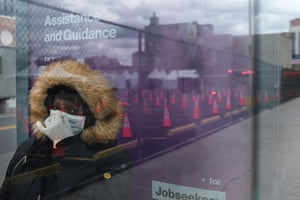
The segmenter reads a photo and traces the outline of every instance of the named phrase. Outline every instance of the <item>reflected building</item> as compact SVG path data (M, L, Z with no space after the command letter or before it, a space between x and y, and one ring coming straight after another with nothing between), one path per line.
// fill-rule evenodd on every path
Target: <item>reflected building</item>
M250 39L246 36L235 36L227 34L215 34L213 25L209 24L198 24L197 22L187 23L165 24L160 24L155 12L150 19L149 25L145 26L143 39L144 49L142 47L142 39L140 36L138 51L133 54L132 62L134 66L141 68L149 73L153 72L153 70L162 71L167 74L180 70L187 70L185 71L195 70L200 78L193 79L191 84L198 86L196 87L221 89L229 87L229 78L227 72L230 69L239 71L249 69L250 65L249 52ZM192 80L182 80L187 83Z
M256 54L260 61L265 63L271 66L288 69L292 68L291 62L292 52L292 37L293 33L286 32L284 33L278 33L260 34L255 36L258 46Z
M292 58L291 60L292 64L292 68L298 70L300 70L300 18L298 18L290 21L290 30L292 41Z
M15 18L10 16L0 16L0 46L3 47L15 47L16 43L16 31Z
M201 43L200 39L208 35L213 35L213 26L209 24L201 25L200 26L197 22L189 23L163 24L159 24L159 18L154 14L150 19L149 25L145 26L144 44L146 60L148 61L148 65L153 67L162 68L168 71L175 69L195 69L200 67L202 59L201 59L205 47Z
M231 84L227 73L229 69L234 73L239 73L243 71L252 69L253 49L252 36L248 35L215 34L213 25L209 24L198 24L197 22L187 23L165 24L160 24L155 12L150 19L150 23L144 28L143 36L139 35L138 51L132 55L132 65L142 71L147 71L148 74L156 70L169 74L175 70L196 70L199 74L199 79L197 83L200 87L212 89L219 89L226 88ZM298 45L300 40L300 19L291 20L291 32L266 34L258 34L254 36L257 42L257 52L255 52L255 57L262 62L275 67L290 68L297 68L296 63L291 64L300 53L300 45ZM294 58L291 60L292 54Z
M0 108L3 99L4 100L11 97L15 97L16 93L16 48L15 50L16 44L16 23L14 15L14 1L6 1L0 0L0 85L6 85L9 87L0 87Z
M15 0L0 0L0 15L4 16L8 16L12 17L15 16Z

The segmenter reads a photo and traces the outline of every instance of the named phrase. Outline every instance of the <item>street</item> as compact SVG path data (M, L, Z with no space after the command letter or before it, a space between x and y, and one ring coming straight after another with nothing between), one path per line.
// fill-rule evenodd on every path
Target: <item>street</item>
M11 159L13 154L16 149L17 145L16 122L16 115L13 113L3 113L1 114L0 115L0 139L1 143L0 148L0 164L1 162L0 169L0 179L1 183L4 178L9 160Z
M8 152L13 151L16 149L17 138L16 137L16 115L14 114L1 114L0 117L0 139L1 143L0 148L0 154Z

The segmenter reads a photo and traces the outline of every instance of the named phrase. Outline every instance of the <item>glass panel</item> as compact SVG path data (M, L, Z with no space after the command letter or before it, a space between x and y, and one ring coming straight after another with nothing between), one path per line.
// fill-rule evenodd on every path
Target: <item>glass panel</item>
M97 141L89 141L86 146L92 154L92 158L98 158L104 154L112 156L121 149L127 153L130 159L130 169L123 170L129 163L118 169L121 173L110 173L111 159L106 159L100 171L103 185L91 190L95 182L99 181L99 174L85 179L90 169L85 165L90 159L77 152L71 163L76 161L84 163L78 172L63 180L62 188L54 188L62 182L52 183L53 174L41 175L44 189L40 191L30 190L26 195L32 194L36 198L50 197L57 194L61 195L61 189L68 191L63 195L72 195L81 198L83 194L89 197L98 193L102 198L106 195L120 199L120 195L127 193L130 197L124 199L206 199L212 200L239 199L252 199L252 187L256 180L252 176L256 162L252 164L256 142L255 133L256 123L252 117L263 110L273 108L278 102L272 98L262 103L255 102L258 96L277 94L279 86L271 88L280 78L279 71L269 69L271 64L263 59L258 62L252 59L259 49L254 42L264 43L263 38L253 38L254 26L254 3L250 1L240 1L232 3L228 6L217 1L206 2L202 1L153 2L145 1L114 2L100 1L22 1L16 1L17 47L16 69L17 79L17 125L18 145L30 138L34 138L33 132L37 127L37 120L32 115L43 115L44 123L50 118L54 105L47 106L47 99L39 103L41 113L36 111L28 98L30 91L38 85L40 76L49 69L48 65L57 61L73 60L88 64L95 74L101 72L113 87L124 113L116 138L117 144L113 148L103 145L94 146L90 144ZM98 114L114 103L113 101L102 101L95 108L90 106L93 99L84 99L91 93L97 93L97 89L80 91L80 95L87 103L95 121L113 119L115 113L111 113L102 118ZM85 75L67 70L56 64L57 70L53 78L63 77L67 80ZM58 151L54 149L49 156L56 162L57 157L66 159L68 150ZM35 98L45 95L51 96L51 90L36 94ZM90 85L94 80L85 78L83 84ZM67 171L63 162L59 162L62 173ZM259 51L268 57L268 48ZM110 189L101 194L101 189L108 185ZM70 170L76 170L78 165L68 166ZM123 174L130 171L129 181ZM43 146L38 143L37 149L29 149L34 152ZM52 166L53 173L58 174L56 166ZM26 176L21 176L21 181L29 181ZM268 73L268 77L260 77L262 73ZM127 191L122 191L124 186L130 186ZM254 63L264 67L253 68ZM84 177L78 183L75 177ZM275 42L273 48L277 48L280 44ZM62 110L64 106L54 104ZM24 171L31 171L24 165ZM22 173L23 168L16 171ZM75 90L82 86L76 85ZM276 36L272 41L278 41ZM107 86L103 84L99 88Z

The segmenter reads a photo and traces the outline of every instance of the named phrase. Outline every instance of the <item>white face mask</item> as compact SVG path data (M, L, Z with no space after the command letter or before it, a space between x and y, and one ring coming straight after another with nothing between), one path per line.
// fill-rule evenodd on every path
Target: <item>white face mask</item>
M57 112L61 112L62 116L63 117L67 118L69 122L71 129L72 133L75 135L79 134L84 128L86 117L84 116L74 115L64 112L63 112L59 110L52 110L51 108L50 113L49 117L54 116L55 116Z

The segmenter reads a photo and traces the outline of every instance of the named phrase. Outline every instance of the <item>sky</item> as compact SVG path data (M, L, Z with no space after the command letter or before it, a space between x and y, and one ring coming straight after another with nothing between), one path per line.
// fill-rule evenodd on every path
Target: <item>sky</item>
M200 24L212 24L216 33L227 33L237 35L250 33L249 19L251 16L254 21L255 26L251 25L251 31L258 33L289 32L289 20L300 17L300 1L294 0L208 0L163 0L117 0L113 1L107 0L65 0L60 2L60 6L81 12L95 12L100 13L103 18L137 27L142 27L149 22L149 18L155 13L159 18L161 24L188 22L196 21ZM255 14L249 15L249 10L255 11ZM250 4L255 5L250 8ZM56 2L56 6L58 1L51 0Z
M258 4L258 14L256 18L258 32L288 32L289 30L289 24L290 20L297 18L300 18L300 1L292 0L260 0Z
M85 14L95 14L102 19L125 25L143 30L145 26L149 24L150 20L154 12L159 19L159 24L165 24L188 23L196 22L199 24L209 24L213 25L215 34L248 35L252 33L256 34L288 32L290 20L300 17L300 1L294 0L211 0L136 0L113 0L113 4L111 0L66 0L62 1L56 0L48 0L46 4L78 13ZM43 24L46 16L39 15L44 14L53 9L46 9L43 11L37 12L37 16L33 16L33 20L41 20L40 27L35 29L45 32L38 34L33 33L34 40L32 49L40 49L34 52L38 55L45 54L57 56L62 53L85 57L102 54L117 58L123 64L131 65L131 54L137 50L137 36L136 32L118 30L119 37L113 40L107 40L97 43L92 40L87 40L83 42L66 43L60 42L43 44L39 41L43 38L37 39L36 35L43 37L46 33L52 33L57 29L63 29L60 25L47 30ZM34 0L37 2L46 3L42 0ZM47 47L45 45L51 45L46 48L39 48L39 46ZM96 28L94 23L92 28ZM79 28L74 26L74 30Z

